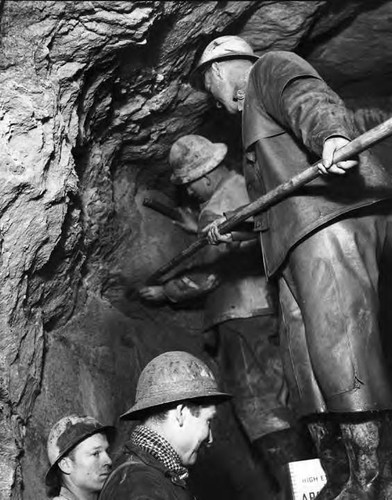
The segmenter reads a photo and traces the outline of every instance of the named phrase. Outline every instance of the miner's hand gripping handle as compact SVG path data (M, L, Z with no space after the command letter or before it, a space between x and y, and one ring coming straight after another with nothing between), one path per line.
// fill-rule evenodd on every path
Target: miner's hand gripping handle
M228 233L238 225L250 217L266 209L275 204L296 190L318 177L320 173L317 166L320 162L320 160L288 181L280 185L255 201L241 208L231 217L226 221L218 226L219 232L222 234ZM384 122L361 135L337 151L334 157L334 163L347 160L357 155L388 136L392 135L392 117ZM203 236L192 244L155 272L148 279L146 284L157 284L163 281L161 278L176 267L182 262L196 253L208 244L207 236Z

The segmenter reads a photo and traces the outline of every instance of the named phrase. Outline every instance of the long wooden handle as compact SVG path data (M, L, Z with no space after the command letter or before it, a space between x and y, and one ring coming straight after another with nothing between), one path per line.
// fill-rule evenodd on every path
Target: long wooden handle
M218 226L219 232L222 234L229 232L241 223L250 217L258 213L267 209L298 189L316 178L320 175L318 168L319 161L287 181L283 183L263 196L245 206L240 209L229 219ZM334 163L347 160L355 156L389 136L392 135L392 118L389 119L377 126L362 134L337 151L334 157ZM152 274L147 280L147 284L157 284L162 282L162 277L181 263L195 254L209 243L206 235L197 240L167 263Z
M150 197L146 197L143 201L143 205L148 207L165 216L173 220L178 221L183 221L177 209L171 207L166 205L158 200Z

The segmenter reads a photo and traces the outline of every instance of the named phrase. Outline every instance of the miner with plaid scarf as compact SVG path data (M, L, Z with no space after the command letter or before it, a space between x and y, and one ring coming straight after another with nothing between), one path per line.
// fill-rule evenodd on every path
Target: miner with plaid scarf
M211 425L216 413L216 405L230 398L230 395L219 391L214 375L207 365L191 354L180 351L172 351L160 355L148 363L139 377L134 405L119 418L126 419L139 420L139 424L135 427L101 493L99 500L126 500L191 500L193 497L187 487L188 467L194 464L202 447L211 445L212 441Z

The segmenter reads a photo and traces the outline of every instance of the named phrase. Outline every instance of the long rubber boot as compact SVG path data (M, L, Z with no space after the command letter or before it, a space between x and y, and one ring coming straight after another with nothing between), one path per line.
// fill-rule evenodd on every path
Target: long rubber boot
M380 431L380 440L378 454L381 477L380 485L379 500L392 500L392 414L388 412L383 419Z
M350 475L348 480L336 500L379 500L380 487L381 483L380 465L378 455L378 451L380 440L380 421L375 419L366 422L356 423L342 423L340 424L343 441L345 445L349 461L350 471Z
M273 487L281 500L288 500L292 498L289 489L289 478L287 464L293 461L309 459L315 457L315 452L308 431L299 425L298 427L283 430L270 433L252 442L252 447L256 456L261 460L268 471L273 483Z
M317 500L330 500L335 499L337 495L341 492L349 476L349 468L348 459L342 438L339 425L330 421L316 421L308 424L309 431L312 437L316 450L327 479L327 483L322 489L317 496Z

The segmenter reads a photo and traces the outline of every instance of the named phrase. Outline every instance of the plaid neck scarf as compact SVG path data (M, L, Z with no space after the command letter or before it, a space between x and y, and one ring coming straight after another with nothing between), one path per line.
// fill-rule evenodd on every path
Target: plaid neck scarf
M161 462L164 466L172 472L174 472L182 479L186 479L188 476L188 469L181 464L180 458L176 452L169 443L161 436L146 426L138 425L133 431L130 438L132 444L151 454L156 459Z

